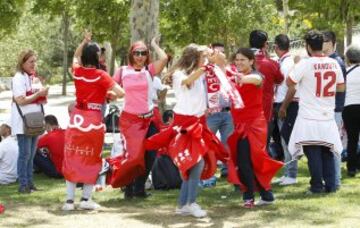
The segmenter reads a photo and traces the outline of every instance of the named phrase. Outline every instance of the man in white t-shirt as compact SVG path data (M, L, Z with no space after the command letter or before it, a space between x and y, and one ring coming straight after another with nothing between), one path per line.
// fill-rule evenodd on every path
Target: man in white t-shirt
M11 131L10 124L5 123L0 126L0 134L2 138L2 140L0 143L0 185L13 183L16 182L17 176L17 169L18 149L18 145L16 140L15 137L11 136Z
M305 35L306 49L310 57L302 60L298 63L290 74L287 80L288 87L294 89L295 85L298 84L298 91L300 99L298 115L289 142L289 151L293 158L301 156L303 151L308 159L308 165L311 177L309 193L336 192L335 177L335 163L334 156L339 156L343 148L340 137L334 117L335 99L335 95L337 91L345 91L344 79L339 65L335 60L325 56L321 53L324 39L323 34L317 31L310 31Z
M279 184L284 186L294 184L296 183L297 174L298 170L297 161L291 161L291 155L290 155L287 147L293 126L297 115L298 109L298 94L295 95L294 98L288 101L285 99L287 94L288 88L284 80L281 84L276 87L274 105L274 120L278 127L280 132L281 140L281 145L283 149L284 153L284 161L286 164L284 167L284 175L278 180ZM289 74L294 67L294 61L293 56L289 53L290 47L290 40L288 36L284 34L280 34L275 37L275 41L274 46L275 52L279 58L280 70L286 80ZM281 108L283 108L284 116L278 114Z

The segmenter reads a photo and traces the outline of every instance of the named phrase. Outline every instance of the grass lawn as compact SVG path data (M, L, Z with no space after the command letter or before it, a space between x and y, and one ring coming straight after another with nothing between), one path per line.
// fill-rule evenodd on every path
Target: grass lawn
M179 190L165 191L151 191L153 196L145 200L134 199L126 202L119 190L108 187L103 191L94 193L93 199L104 207L102 211L94 212L82 211L66 212L60 211L65 197L65 184L63 180L50 179L40 174L35 175L35 182L40 191L27 195L17 194L17 185L0 186L0 203L4 204L6 208L5 213L0 215L0 227L94 227L98 228L105 227L237 227L306 227L315 226L338 227L360 227L360 177L349 179L344 174L343 182L341 190L334 194L323 194L309 196L305 195L309 181L306 160L302 159L300 164L298 184L288 187L282 187L274 186L273 190L277 199L275 204L267 207L259 207L251 210L242 208L242 201L239 193L234 193L233 188L223 179L218 180L216 188L206 188L201 191L197 201L209 214L208 218L198 219L190 217L184 217L173 215ZM80 199L80 192L78 188L76 200Z

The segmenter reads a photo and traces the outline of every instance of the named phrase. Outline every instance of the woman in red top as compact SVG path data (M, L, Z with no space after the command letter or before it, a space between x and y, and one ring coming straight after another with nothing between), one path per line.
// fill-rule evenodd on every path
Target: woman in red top
M254 65L255 57L253 52L247 48L240 48L236 54L237 64L240 71L243 75L237 79L237 83L236 87L242 97L245 107L242 109L231 109L235 129L233 134L229 137L228 142L231 152L229 163L229 173L228 180L234 184L240 184L241 188L244 192L243 194L244 204L245 208L252 208L254 205L254 190L259 190L261 198L257 204L260 205L270 204L275 200L271 191L270 181L277 171L282 167L282 163L271 159L266 151L267 129L267 123L264 115L262 103L262 87L263 78L259 73L255 71Z
M63 174L66 180L67 190L67 200L63 207L65 211L74 210L74 198L76 183L84 183L83 189L83 193L80 204L80 208L90 210L98 209L101 206L90 200L93 187L95 183L102 165L101 154L104 138L105 126L102 121L101 109L106 97L113 99L124 96L124 92L105 71L101 70L99 62L100 48L98 44L91 42L91 34L86 32L85 38L75 52L73 66L73 75L76 91L76 104L74 109L71 113L69 125L65 133L65 141L63 167Z
M125 191L125 198L129 199L133 197L138 197L143 198L149 196L145 191L145 183L149 173L152 168L156 155L156 151L152 150L146 151L143 143L144 139L158 132L152 120L153 114L153 77L160 74L167 62L167 54L159 47L157 38L152 38L151 45L159 59L151 63L149 49L142 41L137 41L131 45L128 55L129 65L120 67L115 73L114 78L125 89L124 105L119 122L120 131L123 135L125 144L124 146L125 150L123 154L114 158L108 159L111 168L107 180L108 184L110 184L114 187L119 187L126 186Z

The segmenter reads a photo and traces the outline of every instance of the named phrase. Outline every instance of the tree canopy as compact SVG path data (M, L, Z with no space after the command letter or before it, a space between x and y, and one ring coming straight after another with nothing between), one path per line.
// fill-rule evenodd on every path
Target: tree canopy
M248 46L248 33L254 29L260 29L268 31L271 41L276 34L287 32L291 39L299 39L306 30L315 28L321 30L334 30L337 34L340 42L351 31L351 27L359 24L360 12L360 0L322 0L317 1L307 0L303 1L289 0L254 0L250 1L240 0L159 0L159 12L158 27L162 36L162 45L168 47L173 50L177 50L192 42L203 44L218 42L224 43L229 53L239 46ZM24 48L33 48L39 55L39 70L46 76L54 79L60 75L63 67L63 78L66 79L67 68L74 50L82 38L82 32L86 29L92 30L94 39L100 43L109 42L113 51L112 60L109 67L113 70L115 57L124 59L126 51L130 43L131 33L130 9L135 10L131 8L133 1L127 0L80 0L76 1L68 0L7 0L0 2L0 47L2 51L0 58L0 76L11 76L15 67L17 54ZM141 12L137 17L148 16ZM284 2L289 10L284 12Z

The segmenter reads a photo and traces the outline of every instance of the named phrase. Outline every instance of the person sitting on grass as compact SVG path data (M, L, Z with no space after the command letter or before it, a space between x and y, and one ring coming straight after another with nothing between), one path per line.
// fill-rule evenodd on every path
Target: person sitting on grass
M65 130L60 128L58 122L57 118L53 115L46 115L45 118L45 126L47 134L43 135L40 137L37 145L37 149L34 160L34 165L42 172L49 177L60 178L62 177L62 164L64 156L64 148Z
M17 162L19 151L17 142L15 138L16 137L11 136L11 129L10 124L6 123L5 123L0 126L0 134L2 138L2 140L0 143L0 185L8 184L16 182L17 177Z

